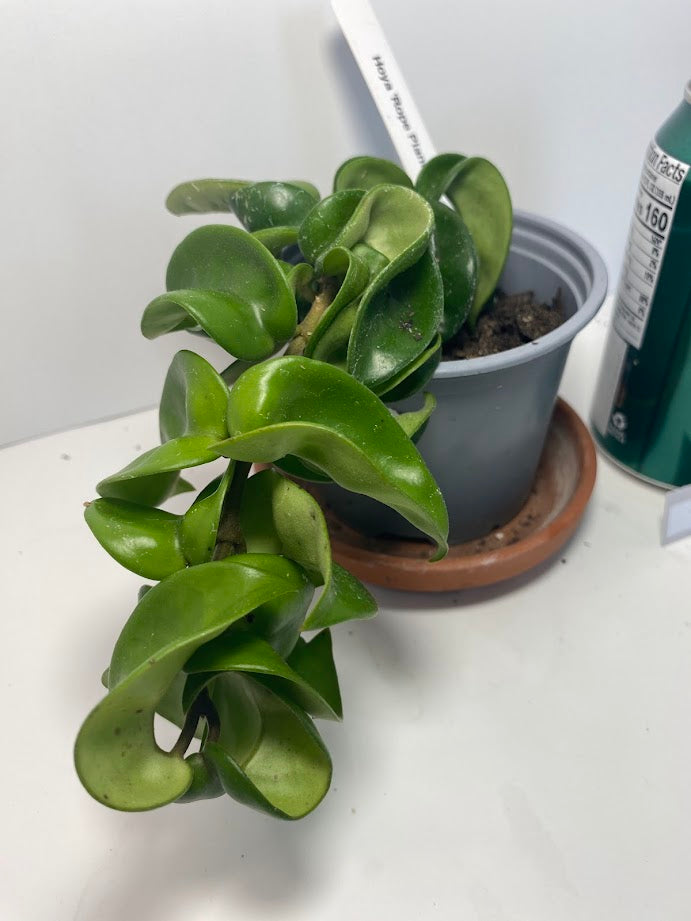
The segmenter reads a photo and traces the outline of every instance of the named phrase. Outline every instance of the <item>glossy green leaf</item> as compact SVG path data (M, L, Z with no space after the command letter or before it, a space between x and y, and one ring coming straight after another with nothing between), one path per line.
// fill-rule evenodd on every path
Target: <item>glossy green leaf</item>
M187 676L183 671L179 671L158 702L156 708L158 714L181 729L185 721L185 711L182 701ZM109 683L106 679L104 683L107 691L109 688ZM154 586L143 586L150 591ZM197 731L197 737L201 737L201 732ZM105 675L107 679L108 670ZM144 595L140 595L140 600Z
M194 352L182 350L174 356L166 376L159 409L159 425L162 442L190 435L217 435L222 438L227 432L228 389L222 378L206 360Z
M211 561L213 554L224 500L234 472L234 464L231 463L223 476L211 482L200 494L181 519L179 529L181 549L190 565L196 565Z
M361 243L357 243L352 248L353 254L357 256L367 265L369 272L369 277L374 278L388 266L389 262L388 258L367 244Z
M179 801L213 797L219 793L211 773L222 776L227 793L239 801L277 817L298 818L316 806L328 788L331 770L328 753L305 712L331 719L341 719L342 709L329 632L324 630L308 643L301 639L287 663L262 641L245 631L238 637L227 632L200 649L187 664L188 668L201 668L203 672L190 674L186 687L189 702L204 687L208 688L220 720L221 730L218 742L205 742L199 756L205 760L203 764L195 764L192 785Z
M348 349L348 372L376 393L385 392L393 381L424 353L436 335L443 318L443 286L438 266L430 252L426 251L415 263L404 271L393 276L384 287L378 289L376 280L362 298L353 328Z
M477 286L469 318L473 327L482 308L493 293L507 258L511 239L513 215L509 191L501 174L489 161L475 157L464 161L453 185L447 192L469 230L475 244L478 256L478 275Z
M201 435L176 438L150 450L139 456L121 470L101 481L97 486L97 491L103 498L122 499L140 504L157 505L171 494L169 486L166 492L160 484L164 485L169 482L165 475L176 476L178 471L210 462L216 460L218 455L212 448L217 440L213 435ZM162 492L161 498L154 500Z
M455 153L444 153L434 157L424 164L416 180L415 187L416 191L430 202L437 201L446 194L449 187L455 179L463 163L467 158L463 155Z
M288 692L305 711L316 717L328 719L342 719L343 713L338 677L334 661L331 633L329 629L323 629L307 642L302 636L298 641L295 648L288 659L288 663L301 678L309 690L303 690L304 684L297 684L288 687ZM338 567L341 573L346 571Z
M252 613L251 628L254 634L265 641L282 657L289 656L298 641L314 592L314 588L311 582L306 582L301 592L295 592L287 598L276 598L256 607Z
M356 312L349 304L349 312L343 310L329 323L327 317L310 351L312 357L342 365L342 354L346 350L348 371L376 392L422 353L436 333L442 318L443 302L442 286L438 268L426 251L434 225L433 212L428 203L411 189L395 185L376 185L365 193L332 241L332 248L320 252L317 268L322 271L333 250L352 250L369 269L370 278ZM331 197L346 196L345 191ZM326 199L318 208L326 208Z
M206 799L218 798L224 794L224 790L213 763L203 751L191 753L185 760L191 771L192 777L189 788L175 802L180 803L188 803Z
M173 490L170 495L173 496L195 491L195 486L183 478L178 476Z
M299 229L298 243L301 251L309 262L314 264L323 253L332 248L336 238L351 217L364 195L363 190L348 190L330 195L315 205L305 218Z
M250 183L242 180L216 179L211 178L191 181L180 184L171 191L166 200L166 206L169 211L177 215L192 213L233 212L231 197L236 190Z
M384 183L400 185L412 189L413 184L410 178L401 167L389 160L368 156L356 156L344 162L338 169L334 178L334 192L349 189L360 189L367 190L376 185Z
M349 619L372 617L377 609L375 600L360 582L346 571L341 569L334 575L329 535L322 511L315 499L298 485L268 469L254 476L246 482L240 509L240 522L248 551L281 554L299 564L308 574L315 585L324 585L324 590L304 624L304 629L320 629Z
M334 483L331 478L293 456L288 455L273 463L274 467L286 473L291 477L313 483ZM417 372L413 373L410 378L406 378L392 391L393 399L389 401L389 393L385 395L386 403L404 399L417 393L433 374L433 370L427 375L421 376L418 383ZM416 436L427 420L421 418L419 426L415 429L415 423L406 419L407 412L391 414L394 419L409 437L413 437L413 441L417 441ZM332 563L334 579L338 578L340 568L337 564ZM440 337L435 354L438 365L440 350ZM417 410L412 415L417 416Z
M424 352L402 372L387 382L386 389L379 396L387 403L402 400L419 392L433 376L441 360L442 350L441 336L439 334Z
M168 293L157 298L148 305L142 318L142 332L149 339L194 323L232 355L245 360L260 360L272 354L293 334L297 320L295 298L276 261L262 243L240 229L224 225L211 225L195 230L184 239L173 254L167 272Z
M141 476L125 476L121 479L118 474L103 480L97 485L96 490L102 497L120 500L150 507L156 507L169 498L177 494L177 485L179 481L179 470L184 468L174 464L164 473L146 473Z
M183 697L183 707L189 708L200 692L206 689L217 711L220 727L218 741L239 763L243 763L250 757L260 738L262 729L261 715L250 689L251 680L249 676L231 672L222 673L189 673L186 678Z
M457 154L442 154L427 162L419 174L416 185L418 192L430 201L437 201L443 194L448 197L460 215L468 229L475 245L478 261L478 280L469 319L472 325L495 288L508 254L512 230L512 207L509 191L501 174L491 162L479 157L467 158Z
M219 438L228 433L227 422L228 391L225 383L209 363L195 353L184 350L177 353L172 362L165 381L159 412L159 427L164 444L139 456L122 470L100 482L96 488L101 496L155 507L172 494L179 470L216 460L216 455L208 448Z
M127 569L145 578L159 580L187 566L187 561L182 551L179 533L179 516L154 508L148 508L121 500L97 499L89 504L85 510L85 519L94 536L108 553Z
M337 247L328 252L323 262L323 271L326 276L342 277L342 281L335 296L322 315L320 320L309 335L304 350L304 354L309 357L313 356L318 345L335 319L341 311L353 302L364 291L369 279L369 271L366 263L353 252L342 247Z
M281 557L246 555L193 567L174 574L147 592L128 620L116 644L109 670L109 693L90 713L78 734L75 750L75 761L79 777L90 794L105 805L128 811L151 809L176 799L191 786L192 770L182 757L159 749L153 734L153 717L158 704L186 661L203 644L210 641L254 608L273 599L304 591L306 579L299 568Z
M332 771L330 757L313 723L301 708L257 681L244 676L221 676L214 684L213 700L220 711L219 697L222 692L237 692L238 683L244 685L243 691L251 696L258 715L259 734L249 756L240 761L223 742L207 742L204 749L205 757L212 762L225 792L239 802L278 818L289 819L301 818L316 807L328 791ZM226 708L235 712L236 697L231 697ZM229 681L233 677L237 679L235 686Z
M193 673L187 679L186 687L188 703L205 687L219 715L221 730L217 741L202 742L203 756L224 780L225 792L242 803L279 818L298 818L315 808L329 787L331 764L327 750L303 707L293 698L301 695L328 718L335 718L333 709L312 686L291 669L264 644L249 642L235 655L219 636L221 647L215 663L228 670ZM196 798L206 798L216 795L213 780L200 774ZM308 650L308 656L314 660L314 666L322 669L324 656ZM320 676L321 683L328 686L335 677ZM274 669L285 674L286 679L268 674ZM336 704L341 705L336 681ZM327 637L327 655L330 659L330 642Z
M425 393L423 405L419 410L413 410L397 415L396 420L408 437L413 438L428 421L436 407L436 398L430 393Z
M419 454L380 400L360 383L338 368L299 356L285 356L250 368L235 383L229 398L229 429L234 436L214 447L220 454L239 460L270 463L288 454L295 455L324 472L343 487L370 496L391 506L439 544L436 558L445 555L448 517L441 493Z
M316 340L310 343L309 357L321 361L326 362L345 371L347 367L348 348L359 305L359 300L355 300L330 317L329 321L319 333Z
M314 271L312 267L306 263L301 262L291 267L286 273L286 279L297 300L298 297L304 300L311 300L313 293L310 287L310 283L314 276Z
M287 180L288 184L294 186L301 188L311 195L315 202L320 201L321 195L317 187L309 181L291 179Z
M367 191L340 232L333 241L333 245L351 248L360 243L364 243L383 255L391 262L397 261L397 271L401 271L414 263L426 249L434 224L433 212L428 202L414 191L399 185L386 184L377 186Z
M276 227L299 226L307 214L314 206L318 199L303 187L283 182L258 182L245 185L232 192L230 197L235 214L248 231L253 232Z
M241 374L249 368L253 366L256 362L237 359L219 373L220 375L227 387L231 387Z
M443 313L443 293L439 270L425 251L433 228L433 213L429 205L413 191L400 186L379 185L363 196L335 239L334 248L321 253L322 268L328 264L332 252L352 250L359 260L370 266L370 281L358 304L339 305L338 312L329 313L309 349L310 356L348 369L351 374L375 391L385 389L387 381L401 372L425 350L440 325Z
M279 226L275 227L269 227L256 231L252 234L254 238L258 240L276 257L280 256L284 249L297 243L298 234L296 226Z
M141 331L146 338L153 339L170 332L190 330L191 318L202 327L201 332L237 358L253 361L261 360L273 354L284 342L283 337L275 337L265 328L262 316L254 306L235 297L211 291L193 290L180 290L159 296L147 306L142 318ZM285 331L294 329L292 322L284 327ZM297 306L293 311L297 323Z
M333 482L331 478L295 457L287 454L285 457L275 461L273 466L292 477L309 482L322 483L329 483Z
M455 335L466 320L470 312L477 286L478 272L478 262L474 243L469 231L458 213L440 202L433 202L432 207L435 215L434 252L437 259L442 278L444 297L444 309L441 329L442 339L446 341Z
M228 632L200 648L186 663L185 669L188 673L213 674L230 671L250 674L263 680L266 685L289 697L311 715L322 719L338 720L342 718L342 707L328 630L323 631L308 644L302 638L287 662L272 646L249 630ZM293 661L299 668L290 667Z

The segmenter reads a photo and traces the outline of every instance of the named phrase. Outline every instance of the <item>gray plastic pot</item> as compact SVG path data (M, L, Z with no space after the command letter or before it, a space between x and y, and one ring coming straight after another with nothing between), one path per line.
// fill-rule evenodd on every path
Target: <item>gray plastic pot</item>
M607 272L601 257L584 239L560 225L530 213L516 211L510 254L499 284L506 292L534 291L539 300L550 301L560 287L567 319L561 326L540 339L502 353L481 358L442 362L426 389L435 395L438 405L417 445L443 492L450 516L450 542L457 543L479 537L515 517L525 502L532 487L571 342L577 333L595 316L607 293ZM371 499L328 486L319 488L319 493L341 519L367 535L423 536L398 514ZM397 405L400 410L421 404L415 398Z

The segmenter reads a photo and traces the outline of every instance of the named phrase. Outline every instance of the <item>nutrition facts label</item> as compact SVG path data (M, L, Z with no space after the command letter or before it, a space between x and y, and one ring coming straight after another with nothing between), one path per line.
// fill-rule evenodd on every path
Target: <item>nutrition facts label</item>
M690 166L671 157L653 141L648 148L639 184L615 305L614 326L621 337L637 349L641 347L665 252L682 184Z

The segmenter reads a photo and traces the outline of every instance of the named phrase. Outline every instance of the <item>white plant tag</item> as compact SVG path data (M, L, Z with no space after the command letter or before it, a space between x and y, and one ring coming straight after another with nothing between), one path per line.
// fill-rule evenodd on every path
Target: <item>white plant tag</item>
M423 164L435 155L434 147L395 58L368 0L332 0L332 8L380 114L404 169L414 180Z
M663 545L691 535L691 485L671 490L665 494L665 504L662 525L661 541Z

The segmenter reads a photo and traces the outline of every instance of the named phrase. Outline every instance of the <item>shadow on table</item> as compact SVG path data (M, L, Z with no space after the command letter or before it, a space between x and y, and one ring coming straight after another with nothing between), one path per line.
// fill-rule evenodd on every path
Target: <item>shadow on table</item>
M202 803L172 806L155 813L106 816L101 823L103 835L112 837L109 856L86 880L74 917L76 921L120 921L124 918L169 921L235 917L243 919L285 917L293 904L311 901L319 889L329 885L328 862L318 856L326 851L324 839L328 820L318 812L297 824L277 821L252 812L225 798Z

